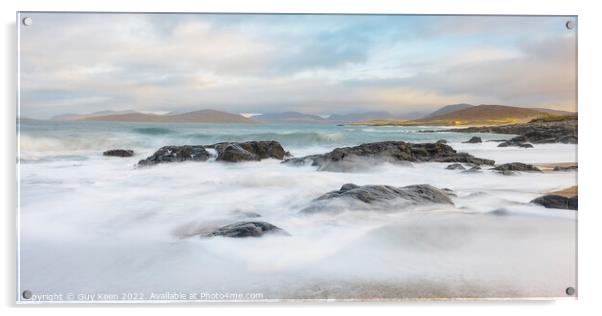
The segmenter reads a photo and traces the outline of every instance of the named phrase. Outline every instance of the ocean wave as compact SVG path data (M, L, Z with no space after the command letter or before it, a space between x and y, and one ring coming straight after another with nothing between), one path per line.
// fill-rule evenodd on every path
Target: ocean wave
M139 134L148 135L159 135L170 134L175 132L171 130L166 128L156 127L142 127L140 128L133 128L132 131Z
M271 140L275 140L287 145L301 145L328 144L344 140L345 136L343 133L337 132L330 133L322 132L298 132L286 133L267 132L263 133L241 134L232 134L214 135L202 133L196 133L183 136L196 140L200 140L206 142L237 141Z

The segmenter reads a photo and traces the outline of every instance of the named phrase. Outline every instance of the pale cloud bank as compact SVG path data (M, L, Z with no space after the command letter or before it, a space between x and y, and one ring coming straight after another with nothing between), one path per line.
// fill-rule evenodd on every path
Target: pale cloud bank
M452 103L502 104L575 110L576 31L565 29L564 24L570 17L375 16L317 15L71 14L33 13L33 26L21 27L21 112L23 116L43 118L62 113L86 113L101 110L180 111L211 108L241 113L256 113L293 110L316 114L341 113L364 110L384 110L396 113L426 111Z

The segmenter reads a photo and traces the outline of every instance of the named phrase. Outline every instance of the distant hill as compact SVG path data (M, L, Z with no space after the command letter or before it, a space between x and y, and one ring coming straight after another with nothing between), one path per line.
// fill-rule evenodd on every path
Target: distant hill
M437 110L422 118L423 119L428 119L439 116L443 115L460 110L474 107L475 106L470 104L466 104L462 103L464 104L455 104L443 106L443 107Z
M538 110L527 108L499 105L478 105L465 108L450 112L429 117L428 120L436 120L460 122L466 121L470 122L481 121L504 121L508 122L517 121L528 121L549 113Z
M480 105L476 106L456 105L443 107L441 110L436 111L424 118L416 120L399 120L383 119L355 122L354 125L400 125L404 126L427 125L495 125L519 123L524 123L537 118L553 116L575 115L575 113L562 111L538 108L528 108L499 105ZM449 111L450 107L457 107L460 108L453 111Z
M253 119L261 122L272 123L296 123L317 124L321 124L330 123L329 121L319 116L297 112L292 111L288 111L289 112L267 113L263 114L254 116Z
M135 113L135 111L131 110L116 111L106 110L104 111L100 111L88 114L77 114L73 113L63 114L51 117L50 120L57 121L72 121L81 120L87 118L99 116L113 115L120 114Z
M96 116L87 117L80 119L87 121L113 121L136 122L160 122L183 123L256 123L256 121L238 114L234 114L221 111L206 109L207 110L202 110L171 115L162 115L141 113L137 112L121 114L116 114Z
M577 114L574 112L564 111L551 109L541 108L530 108L532 109L541 112L547 113L552 115L561 116L569 116Z

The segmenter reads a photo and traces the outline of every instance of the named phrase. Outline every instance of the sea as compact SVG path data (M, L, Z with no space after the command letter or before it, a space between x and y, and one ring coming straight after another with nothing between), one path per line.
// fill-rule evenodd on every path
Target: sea
M565 288L576 286L576 211L543 208L528 202L545 193L577 185L577 172L519 173L507 176L488 170L472 173L446 169L447 163L378 164L353 172L318 171L312 165L292 166L273 159L244 163L202 162L169 163L138 169L135 164L165 145L204 145L227 141L276 140L294 157L327 152L335 148L389 140L422 143L445 139L454 149L501 163L516 162L535 164L577 162L577 144L535 144L533 148L500 147L492 140L508 139L512 135L426 131L444 129L436 127L383 127L287 124L213 124L102 122L66 122L23 120L18 123L18 291L32 291L34 300L90 301L285 300L360 300L426 298L566 297ZM454 190L453 205L399 206L377 211L349 209L342 212L300 213L319 195L338 189L345 183L401 186L423 184ZM262 220L286 230L290 235L268 235L258 238L198 237L201 231L245 220ZM117 148L135 150L133 158L103 157L103 151ZM484 143L463 143L474 135L482 138Z

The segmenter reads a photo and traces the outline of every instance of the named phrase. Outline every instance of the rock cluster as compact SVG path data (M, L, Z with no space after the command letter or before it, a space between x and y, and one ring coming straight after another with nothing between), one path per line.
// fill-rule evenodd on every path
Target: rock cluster
M255 161L270 158L281 160L285 158L288 154L278 142L274 141L251 141L247 142L226 142L203 146L203 145L166 146L162 147L152 155L138 162L138 166L147 166L162 163L189 161L207 161L211 156L207 148L214 149L217 153L216 161L232 162Z
M392 163L415 162L449 162L468 163L476 165L494 165L494 160L477 158L467 153L458 153L451 146L441 143L408 143L400 141L384 141L386 142L367 143L352 147L337 148L328 153L324 154L313 155L285 160L285 163L298 165L305 164L309 164L313 166L317 166L319 171L346 171L353 170L359 165L363 163L372 165L376 162L388 162Z
M574 144L578 143L578 137L577 130L578 122L576 116L575 118L559 121L546 122L544 121L538 121L521 124L506 125L498 126L473 127L449 130L444 130L450 132L481 133L485 132L490 133L506 134L521 135L511 139L511 143L531 143L535 144L550 143L569 143Z

